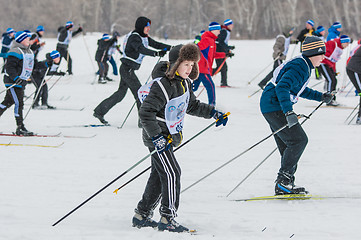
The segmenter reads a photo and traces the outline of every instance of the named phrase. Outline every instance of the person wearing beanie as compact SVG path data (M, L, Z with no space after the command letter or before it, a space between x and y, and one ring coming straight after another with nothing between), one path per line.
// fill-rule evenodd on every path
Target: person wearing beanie
M208 103L215 106L216 104L215 86L211 76L213 71L212 67L214 59L223 58L223 59L227 56L234 56L230 53L226 54L223 52L216 52L216 45L215 41L220 33L221 27L219 23L215 22L210 22L207 32L203 33L201 40L197 45L201 52L201 58L198 64L200 73L198 79L193 82L193 91L197 91L199 87L200 83L202 83L206 89L208 96Z
M316 30L316 31L313 32L313 35L318 37L322 40L324 41L325 39L324 40L325 36L324 38L325 34L325 28L322 26L318 26Z
M291 40L291 36L293 35L294 31L294 27L293 27L289 25L285 25L283 29L282 34L278 35L276 39L275 43L273 47L273 56L274 62L272 71L267 74L258 84L258 85L262 90L267 85L268 81L272 79L274 70L286 59L290 44L297 44L297 41Z
M16 135L21 135L30 136L35 134L27 130L24 125L23 120L23 109L24 103L23 101L25 85L26 85L28 81L31 81L30 77L31 77L34 65L34 55L30 48L30 40L29 36L26 32L20 31L14 35L15 41L12 45L11 48L7 54L7 60L4 69L5 69L4 82L7 89L5 97L3 101L0 105L0 116L9 108L15 103L14 112L15 118L17 126Z
M356 89L357 93L359 97L359 107L356 122L357 125L361 125L361 49L361 39L360 39L357 46L351 51L350 55L350 59L349 59L346 67L346 71L349 78L353 84Z
M325 77L326 81L326 88L328 92L331 92L336 90L337 83L336 72L336 63L340 60L344 49L349 46L351 40L347 35L343 35L339 38L337 38L326 42L326 49L325 58L322 62L319 69L320 73ZM327 105L332 106L336 106L340 105L336 102L336 97L335 99Z
M197 79L199 72L197 63L201 57L199 49L194 43L176 46L169 52L169 62L159 62L155 67L152 73L153 80L139 89L139 97L142 104L139 111L139 115L143 129L142 135L144 144L148 148L150 152L158 151L151 156L151 172L141 199L138 203L132 221L133 226L138 228L149 227L157 228L161 231L178 232L188 232L189 229L177 223L175 219L180 202L180 191L181 185L180 181L181 173L181 169L177 160L173 152L173 148L179 146L183 138L182 132L186 113L191 115L208 119L214 118L217 121L216 126L225 126L228 120L228 115L216 110L214 106L200 102L193 93L191 85L192 80ZM160 221L158 222L152 219L153 213L159 202ZM176 108L170 106L179 106Z
M67 71L69 75L73 75L72 68L72 59L68 51L68 49L71 39L81 32L82 32L82 28L80 25L78 28L74 33L73 30L74 23L70 21L68 21L65 26L62 26L58 28L58 35L57 39L58 41L56 49L60 53L61 57L61 59L64 58L67 62L68 66L67 67Z
M36 31L33 35L32 33L31 39L32 41L30 49L34 52L35 57L35 61L37 61L37 56L39 52L40 51L42 50L45 44L45 43L41 38L43 37L45 30L45 28L41 25L39 25L36 29Z
M45 76L50 76L55 75L60 77L65 75L65 72L57 72L60 62L61 55L56 49L51 52L46 54L46 59L42 61L36 61L34 67L32 76L35 83L36 91L34 95L34 99L32 107L34 109L55 109L55 107L48 104L48 86L46 81L43 81ZM41 98L41 105L38 104Z
M312 36L314 31L315 31L314 26L314 21L310 19L310 20L307 21L306 24L305 28L300 32L296 39L301 43L302 46L302 43L306 37L307 36ZM300 49L301 51L301 48Z
M327 41L325 42L330 41L339 37L341 33L340 33L342 29L342 26L340 22L335 22L328 30L328 35L326 40Z
M117 38L111 38L111 36L110 35L105 33L102 36L97 42L98 46L95 56L95 61L96 59L99 69L99 76L98 83L100 84L104 84L108 82L106 81L114 81L111 79L107 76L109 67L107 62L109 57L108 55L108 51L111 45L115 42L116 42Z
M141 16L136 20L135 29L125 36L123 44L123 56L121 59L122 64L119 69L120 75L120 81L118 90L115 92L108 98L102 101L94 110L93 116L99 119L100 122L106 125L110 124L104 119L104 115L114 106L118 103L122 101L126 94L128 89L130 89L136 101L138 110L139 110L140 104L137 96L137 92L141 85L139 80L135 73L135 71L139 69L145 56L149 56L162 58L171 48L171 46L154 40L148 35L151 27L151 20L143 16ZM151 47L161 51L155 51L148 48Z
M229 54L229 56L233 56L233 53L230 51L235 49L235 46L228 45L228 44L230 37L231 32L234 26L232 19L228 19L224 21L224 25L221 26L221 30L216 41L216 51L219 52L223 52L227 54ZM224 88L230 86L228 86L227 75L228 67L226 62L226 58L219 58L215 59L217 67L213 69L212 77L217 71L221 73L221 82L220 86Z
M332 100L333 94L327 92L323 93L307 87L311 75L311 71L314 67L319 66L324 56L326 49L324 42L316 36L305 37L302 48L302 55L296 57L280 65L275 71L275 75L271 82L265 87L260 100L260 106L263 116L273 132L285 126L286 128L274 135L275 140L281 156L281 166L278 172L275 187L275 195L290 194L304 194L308 193L304 187L295 186L295 174L299 160L307 144L308 140L307 136L298 120L298 116L293 110L293 105L297 103L300 98L305 98L311 100L327 102Z

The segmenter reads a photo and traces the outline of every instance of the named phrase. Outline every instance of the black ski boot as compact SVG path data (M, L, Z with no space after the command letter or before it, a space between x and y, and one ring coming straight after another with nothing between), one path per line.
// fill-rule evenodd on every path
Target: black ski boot
M174 218L162 216L158 224L158 230L161 231L167 230L170 232L189 232L189 229L181 225L174 220Z
M105 79L107 81L114 81L114 80L106 76Z
M140 228L145 227L149 227L156 228L158 226L158 222L155 221L149 217L146 217L141 215L137 213L136 212L132 220L132 226L135 227Z
M106 81L105 81L103 77L99 77L98 82L100 84L105 84L108 82Z
M295 179L294 176L289 176L291 175L285 173L283 174L279 174L279 175L276 181L275 190L275 195L295 194L308 194L308 190L307 192L304 187L300 187L295 185L294 182Z
M105 120L103 115L98 114L94 112L93 115L95 117L98 119L99 119L100 122L107 126L111 125L108 123L109 122Z
M24 126L25 125L21 125L17 127L15 134L19 136L34 136L34 133L27 130Z

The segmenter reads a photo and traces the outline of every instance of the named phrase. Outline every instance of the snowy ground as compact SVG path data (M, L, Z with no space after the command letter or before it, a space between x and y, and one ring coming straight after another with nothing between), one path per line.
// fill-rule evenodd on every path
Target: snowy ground
M96 134L95 138L38 138L0 137L0 143L17 143L55 145L65 142L60 148L53 148L0 146L1 157L0 180L0 239L12 240L117 239L288 239L359 239L360 199L355 198L319 200L291 201L236 202L231 200L273 194L274 182L280 163L278 151L271 157L229 197L225 197L249 172L275 148L274 140L270 139L182 194L179 212L178 222L199 231L197 236L159 232L152 229L137 229L130 227L133 211L142 194L148 175L144 174L115 195L113 191L150 164L148 159L55 227L50 226L90 196L126 170L148 153L141 140L141 131L137 126L137 116L134 110L123 129L113 127L91 128L63 128L59 127L83 124L99 124L92 115L94 107L102 100L112 94L118 88L119 78L110 74L116 81L104 85L90 84L95 80L93 62L97 39L100 33L72 39L70 50L73 61L74 76L65 76L50 92L49 103L59 108L86 108L82 111L48 110L31 110L25 122L27 129L40 134L55 134L60 132L64 135L89 136ZM182 168L182 187L186 187L268 135L271 131L259 111L259 94L248 98L251 93L258 89L257 84L268 70L248 85L250 80L271 62L273 40L258 41L231 41L236 47L235 56L227 61L229 68L229 84L238 87L229 89L217 88L217 107L232 114L226 127L212 128L178 151L176 155ZM355 125L345 125L344 121L352 109L343 108L320 108L304 126L309 138L309 143L301 159L296 176L298 185L304 185L313 195L361 197L359 191L361 183L359 153L360 127ZM126 98L106 115L106 119L114 126L120 126L133 101L133 96L128 92ZM208 125L213 121L189 116L186 120L184 133L186 140ZM0 132L12 132L16 128L12 109L4 113L0 122ZM146 81L157 58L146 57L142 66L137 74L142 83ZM319 103L302 99L294 108L297 113L309 114ZM338 101L344 105L352 108L359 102L352 92L346 97L350 84L345 92L338 94ZM343 85L346 50L343 59L338 63L339 79L338 88ZM41 57L55 48L56 39L46 39L46 48L40 53ZM35 87L28 86L25 95L30 95ZM173 45L189 41L167 41ZM84 39L90 49L90 58L84 43ZM312 77L310 86L319 82ZM207 95L203 92L200 99L205 101ZM314 87L322 91L323 83ZM31 101L26 101L25 114ZM159 214L157 210L154 219L159 220ZM220 75L214 81L219 85ZM49 85L54 83L55 78L50 80ZM60 67L65 71L65 63Z

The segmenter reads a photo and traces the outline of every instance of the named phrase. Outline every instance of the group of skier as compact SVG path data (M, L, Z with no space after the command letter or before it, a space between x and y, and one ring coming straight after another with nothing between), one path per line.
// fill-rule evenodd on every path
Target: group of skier
M231 52L236 48L228 44L233 26L232 19L225 19L223 26L216 22L211 22L195 43L173 46L156 41L149 36L152 20L142 16L136 20L134 29L126 35L123 44L123 52L119 48L118 40L120 33L114 32L112 36L104 33L99 41L95 57L99 67L99 76L98 83L103 84L111 80L108 76L108 60L113 64L112 55L116 49L122 56L119 70L120 80L118 89L108 98L102 101L94 110L93 116L105 125L110 125L103 117L114 106L123 100L129 87L134 97L139 115L138 126L143 129L143 143L152 152L157 151L151 155L151 172L142 197L138 203L132 221L134 227L154 227L162 231L181 232L190 230L175 221L179 204L181 169L172 150L181 144L185 113L208 119L215 119L217 127L221 125L226 126L228 119L228 114L216 108L216 92L212 76L221 71L221 87L229 87L227 80L227 67L226 60L235 54ZM308 20L305 27L294 41L291 38L295 30L292 26L284 26L282 34L277 36L273 49L274 69L258 84L263 90L260 102L261 111L272 131L281 156L281 166L276 177L275 194L308 194L306 188L295 186L295 174L299 160L308 142L307 136L298 120L300 116L293 111L293 106L301 97L335 106L336 74L335 64L340 59L342 52L352 40L346 35L340 35L341 23L335 22L331 27L325 44L324 39L325 28L320 25L315 32L313 20ZM34 34L23 31L16 32L9 27L3 40L2 56L6 57L4 81L6 88L5 100L0 104L0 116L6 109L15 103L16 135L34 135L23 126L23 101L25 85L33 79L38 89L33 107L37 107L41 97L43 107L54 108L47 103L47 88L44 79L45 75L62 75L66 73L57 71L62 57L68 62L68 74L72 74L72 62L68 49L71 38L82 31L81 27L73 32L73 22L67 22L65 26L59 27L57 50L47 53L45 61L36 61L37 54L45 44L41 39L45 31L43 26L39 26ZM351 53L347 68L347 73L359 94L361 92L360 76L361 72L361 54L360 43ZM145 56L158 57L158 61L152 72L151 80L142 85L135 73L140 67ZM312 71L316 67L328 83L327 91L323 93L307 87ZM286 61L289 45L301 42L301 55ZM208 94L208 103L203 103L198 100L194 93L199 87L202 82ZM153 212L160 201L159 210L161 217L158 222L152 219ZM169 52L169 62L159 60ZM357 123L361 124L361 109L358 115ZM216 59L216 69L212 68L214 59Z

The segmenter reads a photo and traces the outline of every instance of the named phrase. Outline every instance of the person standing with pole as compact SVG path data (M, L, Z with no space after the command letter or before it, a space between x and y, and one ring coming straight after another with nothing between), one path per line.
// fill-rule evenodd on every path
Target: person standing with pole
M186 113L196 116L208 119L213 118L217 120L216 126L225 126L228 120L228 115L218 111L211 105L203 103L197 100L191 88L191 83L190 79L196 79L199 75L197 62L200 60L200 52L196 44L177 45L169 52L169 58L170 66L166 72L166 76L158 78L153 81L148 95L145 98L139 111L139 115L143 128L143 142L150 152L158 151L152 155L151 160L152 169L144 193L135 210L135 214L132 220L133 226L138 228L147 227L152 227L162 231L166 230L172 232L187 232L189 229L177 223L174 219L177 215L179 205L181 169L173 153L173 147L177 146L181 143L183 136L182 131L184 124L184 118ZM161 217L159 222L152 220L153 211L160 201L161 202L159 210Z
M304 187L299 187L295 185L295 174L298 162L307 144L308 139L306 134L298 121L298 116L293 110L293 105L298 102L299 97L317 101L330 102L334 97L332 93L322 93L307 87L312 69L320 65L326 51L325 43L320 38L311 36L305 39L302 45L302 55L294 58L282 64L275 70L273 79L265 88L261 96L260 105L261 111L273 132L287 125L283 130L274 135L275 140L281 156L281 164L276 181L275 190L275 195L290 194L304 194L308 193Z
M145 17L141 16L136 21L134 30L126 35L123 45L123 56L121 59L122 63L119 70L120 74L120 81L118 90L115 92L108 98L102 101L94 110L93 116L98 119L102 124L109 125L108 121L104 120L104 115L115 105L123 100L129 87L137 103L137 108L140 109L140 103L137 92L141 85L139 80L135 73L135 71L139 69L145 56L162 57L170 50L171 46L154 40L148 35L150 30L151 20ZM148 48L150 46L161 51L155 51Z
M15 34L15 41L7 55L8 56L7 61L4 68L5 69L4 82L6 87L14 86L5 91L7 92L3 101L0 105L0 116L10 107L15 103L14 113L17 126L16 135L31 136L35 134L27 130L24 125L23 120L23 108L24 104L23 100L24 96L24 90L27 83L30 79L33 70L34 64L34 55L30 48L30 37L28 33L21 31Z

